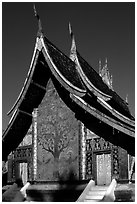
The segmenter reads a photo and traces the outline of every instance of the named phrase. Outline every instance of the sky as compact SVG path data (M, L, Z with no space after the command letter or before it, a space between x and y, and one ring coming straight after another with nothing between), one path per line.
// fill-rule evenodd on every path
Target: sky
M129 108L133 116L135 115L135 7L134 3L121 2L108 3L90 2L86 3L82 2L63 2L43 2L41 3L35 3L36 8L41 20L44 33L49 40L68 56L70 51L71 43L68 26L69 21L71 23L76 42L77 48L82 57L98 72L98 62L100 58L102 61L102 65L104 65L106 56L107 57L109 70L113 77L113 89L125 100L128 93L128 98ZM28 3L16 3L9 3L3 2L2 5L2 130L6 129L10 118L6 115L14 104L22 88L28 72L35 44L38 27L36 18L34 17L33 4L32 2Z

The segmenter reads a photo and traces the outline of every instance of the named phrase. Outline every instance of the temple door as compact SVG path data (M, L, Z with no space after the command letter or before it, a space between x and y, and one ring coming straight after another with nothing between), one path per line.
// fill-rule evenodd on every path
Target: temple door
M27 183L28 177L28 164L24 162L23 163L19 163L19 169L20 179L21 177L24 185Z
M111 182L111 154L100 154L96 155L96 166L97 168L96 167L97 173L97 185L109 185Z

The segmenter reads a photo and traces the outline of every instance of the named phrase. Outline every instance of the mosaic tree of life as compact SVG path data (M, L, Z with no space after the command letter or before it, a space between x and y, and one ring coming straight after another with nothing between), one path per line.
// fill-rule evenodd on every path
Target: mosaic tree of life
M74 157L73 149L71 152L71 147L70 143L73 143L76 137L77 131L77 122L75 118L74 119L74 115L70 110L59 97L55 89L51 86L48 91L44 101L45 107L40 110L39 111L41 122L39 123L38 132L38 141L39 145L41 145L43 150L45 150L50 153L51 153L54 159L53 176L54 180L58 179L60 175L59 174L59 168L60 158L61 154L65 152L65 158L67 162L67 164L69 164L75 160L76 156Z

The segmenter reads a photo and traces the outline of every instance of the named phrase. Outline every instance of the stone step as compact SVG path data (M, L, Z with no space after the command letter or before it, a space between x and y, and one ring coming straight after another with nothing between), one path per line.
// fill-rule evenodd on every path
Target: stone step
M108 189L108 186L93 186L92 185L91 190L96 191L102 191L103 190L104 191Z
M100 202L100 199L92 199L94 200L90 199L91 200L85 199L84 202Z
M101 200L102 199L104 195L100 195L96 194L97 195L91 195L93 196L87 195L86 195L85 199L90 200L95 200L95 199L99 200L100 199Z
M109 186L92 186L91 188L85 197L84 202L98 202L102 200L105 194L108 187Z
M86 194L90 196L95 195L104 195L106 191L102 191L104 190L100 191L90 191Z

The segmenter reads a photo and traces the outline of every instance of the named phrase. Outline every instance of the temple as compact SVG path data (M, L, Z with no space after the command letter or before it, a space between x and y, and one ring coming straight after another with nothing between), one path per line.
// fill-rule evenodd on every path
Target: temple
M29 70L23 87L20 94L15 103L9 112L11 118L7 127L2 136L2 158L3 162L8 163L8 172L7 183L13 183L20 175L25 183L32 180L34 183L45 182L57 182L61 180L66 182L70 179L78 181L88 181L93 178L96 185L109 185L114 177L119 181L130 181L133 173L135 150L135 119L131 114L126 101L121 98L114 90L112 86L112 76L109 72L106 58L104 67L99 60L99 74L83 59L77 49L73 32L69 24L69 27L72 43L69 57L59 50L45 35L42 30L40 19L38 17L39 28Z

